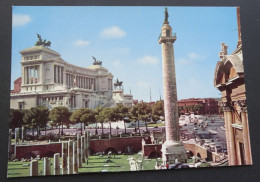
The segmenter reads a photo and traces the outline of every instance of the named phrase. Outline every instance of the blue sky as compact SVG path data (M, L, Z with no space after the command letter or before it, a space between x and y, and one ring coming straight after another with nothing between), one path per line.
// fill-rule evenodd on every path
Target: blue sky
M161 46L158 42L158 38L164 18L164 7L54 7L31 7L15 6L13 10L12 51L12 69L11 80L13 89L13 81L21 75L21 69L20 64L21 58L19 52L24 49L33 46L37 40L36 34L39 33L43 38L51 41L52 43L50 48L60 53L62 58L67 62L84 67L87 67L93 63L92 56L103 62L103 66L110 70L114 77L114 82L117 78L123 81L125 93L129 93L131 88L134 99L150 101L150 87L153 101L158 100L161 93L163 99L161 51ZM236 8L232 7L168 7L169 19L170 24L177 35L177 39L174 44L178 99L191 98L216 97L220 97L220 93L213 87L214 70L219 57L221 42L225 42L229 46L228 53L230 53L236 48L237 38L237 31Z

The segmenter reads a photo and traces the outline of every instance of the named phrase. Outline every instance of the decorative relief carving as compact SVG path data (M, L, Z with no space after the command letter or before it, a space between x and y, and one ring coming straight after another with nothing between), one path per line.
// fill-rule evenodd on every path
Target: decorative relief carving
M231 112L232 111L232 107L230 106L224 106L223 109L224 112Z
M240 107L240 111L243 112L247 112L247 109L246 100L240 100L235 103Z

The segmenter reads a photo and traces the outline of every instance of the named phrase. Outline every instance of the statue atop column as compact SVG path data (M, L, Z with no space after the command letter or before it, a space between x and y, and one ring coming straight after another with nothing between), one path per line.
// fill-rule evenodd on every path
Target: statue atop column
M46 41L46 39L42 40L41 35L37 34L38 40L35 44L35 46L36 46L50 47L51 46L51 42L50 41Z
M169 15L167 10L167 6L165 9L165 13L164 11L165 15L165 18L164 23L168 23L168 19Z

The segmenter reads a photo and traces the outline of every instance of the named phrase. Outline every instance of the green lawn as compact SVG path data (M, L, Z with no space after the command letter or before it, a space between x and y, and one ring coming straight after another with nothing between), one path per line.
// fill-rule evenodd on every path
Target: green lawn
M111 162L106 164L105 160L107 159L107 155L101 156L103 157L95 156L90 156L89 160L88 161L88 166L85 162L82 166L82 168L79 168L79 173L98 172L102 172L100 171L104 170L108 172L115 172L130 171L129 161L127 160L129 156L133 157L137 160L141 160L143 161L143 170L154 170L155 163L156 161L155 159L147 160L142 160L142 157L140 154L136 154L132 155L116 155L115 158L112 154ZM22 177L29 176L30 171L30 162L22 162L18 161L16 162L8 162L8 170L7 174L8 178L17 177ZM39 175L43 175L43 160L39 160L38 165L39 163ZM51 173L53 173L53 165L51 168ZM28 166L23 166L23 164L29 164ZM51 163L53 163L53 159L51 159Z
M30 166L30 162L22 162L18 161L16 162L8 162L8 167L7 176L8 178L17 177L25 177L30 175ZM39 175L43 175L43 159L38 161L38 167L39 165L38 171ZM51 173L53 173L53 168L51 165ZM28 166L23 166L23 164L29 164ZM53 163L53 159L51 159L51 163Z
M157 126L157 127L161 126L165 126L165 123L158 123L154 124L156 123L154 123L148 124L148 127L153 127Z

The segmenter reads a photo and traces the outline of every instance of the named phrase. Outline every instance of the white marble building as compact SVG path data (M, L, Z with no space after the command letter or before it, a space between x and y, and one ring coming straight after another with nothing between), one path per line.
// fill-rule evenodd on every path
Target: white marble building
M16 109L28 109L39 105L43 105L51 109L58 106L65 106L71 110L74 110L78 108L96 108L97 106L112 107L118 103L117 99L113 99L113 76L106 68L102 67L102 63L97 63L85 68L74 65L67 62L62 59L60 54L44 46L34 46L20 51L21 57L21 72L22 74L18 91L11 91L10 103L10 107ZM124 103L131 106L133 95L124 99ZM16 89L17 85L15 85Z

